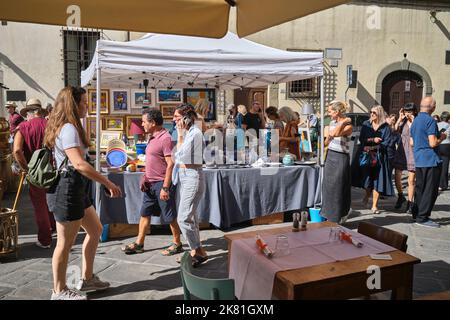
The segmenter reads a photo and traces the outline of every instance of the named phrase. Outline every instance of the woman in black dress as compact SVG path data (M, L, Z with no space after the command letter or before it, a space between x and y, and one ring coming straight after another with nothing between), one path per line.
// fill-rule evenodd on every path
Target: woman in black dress
M361 131L359 139L361 143L357 159L360 159L361 152L366 152L369 156L369 161L366 165L362 166L360 161L354 161L352 164L352 186L363 188L367 191L362 204L367 205L371 192L373 195L372 212L379 215L378 202L380 195L386 196L390 196L394 195L392 180L392 171L390 167L388 154L392 143L392 137L391 130L385 119L385 112L382 106L375 106L371 108L370 119L364 122Z

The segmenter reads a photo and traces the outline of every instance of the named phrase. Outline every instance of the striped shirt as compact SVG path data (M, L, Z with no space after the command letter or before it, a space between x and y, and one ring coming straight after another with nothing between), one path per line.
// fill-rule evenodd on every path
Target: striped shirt
M342 136L340 137L334 137L329 144L328 149L331 150L338 152L343 153L349 154L349 149L350 137L346 136ZM330 132L336 128L338 123L334 120L330 122L329 129Z

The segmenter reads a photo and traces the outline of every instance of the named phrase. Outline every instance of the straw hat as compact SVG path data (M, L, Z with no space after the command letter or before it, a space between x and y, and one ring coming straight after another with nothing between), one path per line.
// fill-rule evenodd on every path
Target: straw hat
M28 112L37 110L42 109L42 105L39 99L33 98L32 98L28 100L26 104L26 107L20 110L20 113L22 117L26 118Z
M7 108L12 107L17 108L17 104L16 103L12 101L8 101L5 106L5 108Z

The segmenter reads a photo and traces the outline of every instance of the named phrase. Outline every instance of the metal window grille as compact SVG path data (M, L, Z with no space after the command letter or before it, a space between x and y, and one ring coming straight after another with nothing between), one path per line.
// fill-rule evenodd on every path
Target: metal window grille
M299 98L297 97L306 98L316 98L320 97L319 82L318 77L314 78L288 82L288 94L289 98Z
M96 41L100 39L102 35L102 32L98 30L73 30L64 28L62 29L63 45L64 75L65 86L71 85L74 86L80 86L81 71L87 68L91 62L95 52L96 45Z
M398 92L394 92L392 96L392 107L395 108L395 107L399 107L400 103L400 93Z

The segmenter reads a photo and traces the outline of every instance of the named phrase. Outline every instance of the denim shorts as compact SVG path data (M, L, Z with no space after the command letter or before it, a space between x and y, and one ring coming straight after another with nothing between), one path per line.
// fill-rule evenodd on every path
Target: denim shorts
M67 170L60 173L58 181L54 188L50 188L47 194L47 202L50 210L53 214L57 222L66 222L79 220L83 218L85 209L89 208L93 203L91 196L90 198L92 185L90 180L82 175L71 167L67 167Z
M140 213L142 217L147 217L152 215L159 216L162 224L167 224L173 222L177 217L176 204L175 199L176 195L175 186L172 185L169 190L169 201L164 201L160 199L160 193L163 186L164 181L157 181L159 182L147 183L147 190L144 194L143 201Z

